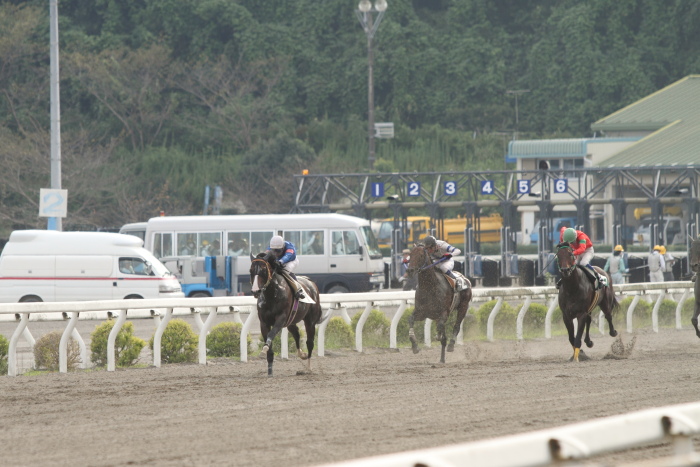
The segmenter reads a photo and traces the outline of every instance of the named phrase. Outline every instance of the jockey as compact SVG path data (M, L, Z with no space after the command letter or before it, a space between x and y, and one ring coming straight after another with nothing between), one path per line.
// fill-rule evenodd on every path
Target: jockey
M593 245L590 239L584 232L570 228L561 229L560 236L560 243L565 242L570 244L573 250L573 253L576 258L576 263L584 266L589 270L596 281L595 286L598 290L605 285L601 276L595 271L590 262L594 255L594 250ZM557 283L557 289L561 284L561 278Z
M281 266L282 273L288 281L288 282L296 285L296 290L295 297L300 300L306 299L306 297L300 284L296 281L296 276L292 271L298 266L299 262L298 258L296 256L296 247L290 242L284 240L280 235L276 235L271 238L269 247L267 251L271 251L275 255L277 263Z
M441 240L437 240L432 236L428 236L424 238L423 242L428 253L431 259L434 261L442 260L434 266L438 268L444 273L455 281L457 291L467 288L461 277L455 276L452 270L454 267L454 261L452 258L453 255L459 255L462 251Z

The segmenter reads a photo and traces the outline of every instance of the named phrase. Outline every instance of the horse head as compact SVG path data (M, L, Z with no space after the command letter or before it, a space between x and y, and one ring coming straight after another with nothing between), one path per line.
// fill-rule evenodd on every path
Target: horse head
M557 251L556 255L557 261L557 265L562 277L569 277L576 268L576 260L574 255L573 250L568 242L563 242L557 245Z
M423 243L415 244L410 253L410 258L407 269L407 272L410 277L412 277L418 272L427 266L431 263L428 253Z
M250 282L252 286L253 295L257 297L259 293L264 291L271 281L277 271L279 266L273 253L269 251L259 253L255 258L251 253Z

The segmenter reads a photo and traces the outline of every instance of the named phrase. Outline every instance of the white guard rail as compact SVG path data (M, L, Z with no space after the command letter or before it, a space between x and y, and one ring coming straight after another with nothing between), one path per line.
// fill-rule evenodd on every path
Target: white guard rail
M413 467L417 466L438 467L478 466L483 467L514 467L560 465L582 465L578 463L569 464L564 462L585 459L595 455L624 450L669 439L673 446L674 456L654 465L681 466L700 465L700 455L694 452L692 436L700 433L700 403L691 403L646 410L538 431L475 442L373 457L327 465L335 467Z
M254 297L228 297L133 300L115 300L72 302L44 302L0 304L0 321L17 320L19 323L10 340L8 356L8 375L17 376L17 346L21 336L33 347L35 341L28 328L29 321L69 320L61 338L59 350L59 372L67 372L67 343L71 336L80 344L83 368L87 367L87 351L84 341L75 328L78 319L105 319L118 316L108 339L108 371L115 371L114 343L117 335L127 318L153 317L158 324L154 337L153 365L160 368L162 334L173 315L195 314L195 322L199 330L199 364L206 364L206 338L218 313L233 312L235 321L242 322L240 313L247 313L248 317L243 324L241 339L241 361L246 362L248 357L247 336L258 322ZM355 350L362 352L362 330L372 308L396 309L391 323L389 341L390 348L397 348L396 330L401 317L414 300L415 291L321 294L321 303L325 311L324 317L337 312L349 325L351 321L347 308L365 307L355 329L356 337ZM557 305L557 289L549 287L473 288L473 306L491 300L498 300L487 321L487 339L494 341L494 321L504 301L524 301L516 321L516 337L523 340L523 321L532 299L549 303L545 323L545 338L551 338L551 316ZM632 332L632 316L639 299L655 300L652 316L652 330L658 333L658 311L662 300L674 294L681 296L676 309L676 329L682 329L681 312L683 301L693 294L693 282L668 282L614 285L616 292L635 295L627 313L627 331ZM324 357L325 331L328 322L328 318L318 327L317 354ZM282 351L281 358L288 358L287 332L285 328L281 334ZM430 320L425 320L425 346L430 346ZM604 334L605 321L601 311L598 321L600 334ZM210 313L205 323L201 320L199 312L205 310ZM462 344L461 331L457 343Z

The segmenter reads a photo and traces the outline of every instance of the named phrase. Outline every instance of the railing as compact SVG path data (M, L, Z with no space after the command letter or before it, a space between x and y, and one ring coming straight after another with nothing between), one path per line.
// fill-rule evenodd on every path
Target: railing
M408 467L420 466L443 467L471 466L490 467L508 467L562 465L581 465L577 463L569 464L565 462L585 459L595 455L624 450L665 440L671 440L674 454L671 458L661 459L653 465L695 466L700 464L700 455L694 452L692 436L700 433L700 403L691 403L640 411L544 430L475 442L373 457L329 465L325 467Z
M46 302L0 304L0 320L6 321L16 319L19 323L10 340L8 359L8 375L17 376L17 346L21 336L33 346L35 341L28 328L31 316L36 320L68 320L59 345L59 372L67 372L67 346L70 336L80 345L83 368L87 367L87 350L84 341L75 328L78 319L105 319L116 316L117 320L108 337L107 370L114 371L116 366L114 348L116 337L128 317L135 318L151 317L158 323L154 337L153 366L161 367L161 338L167 324L174 315L194 315L199 332L198 357L200 364L206 364L206 338L218 313L233 312L233 320L242 323L240 357L242 362L248 362L247 336L257 322L256 301L253 297L217 297L204 298L87 301L81 302ZM414 291L338 294L323 294L320 298L325 318L337 312L349 325L351 321L347 308L364 308L355 328L356 337L355 351L363 352L362 330L372 308L395 309L390 327L389 348L397 348L397 328L401 317L414 299ZM516 339L523 340L523 322L531 301L538 300L549 304L545 320L545 338L551 338L551 317L557 305L557 290L553 287L514 287L510 288L473 288L473 304L497 300L487 320L487 340L494 341L494 321L505 301L524 300L516 320ZM693 282L654 283L614 285L616 292L635 295L626 315L627 331L633 332L632 319L636 305L642 297L657 297L652 312L652 330L658 333L658 311L662 300L669 294L682 294L676 309L676 329L682 329L681 312L683 303L692 293ZM319 327L317 345L318 356L325 356L325 330L328 323L326 318ZM288 358L287 328L281 332L281 358ZM431 346L431 320L425 320L425 346ZM604 334L605 321L600 313L598 324L600 333ZM200 311L209 311L206 321L201 320ZM243 322L241 313L248 313L248 318ZM462 345L462 331L456 342Z

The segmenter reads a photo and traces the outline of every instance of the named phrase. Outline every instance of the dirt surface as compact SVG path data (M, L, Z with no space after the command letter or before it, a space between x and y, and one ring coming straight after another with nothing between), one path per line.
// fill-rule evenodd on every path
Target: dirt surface
M265 361L255 356L247 364L219 358L206 365L184 364L109 372L98 370L0 378L0 458L3 466L64 465L116 466L127 465L179 466L183 465L306 466L396 452L466 442L548 428L631 411L698 400L700 376L696 370L700 341L691 330L662 329L659 334L642 331L636 335L636 344L626 359L606 359L615 339L594 334L595 348L585 350L591 359L577 364L568 362L570 347L563 337L522 341L468 342L447 356L447 364L438 364L439 349L432 347L416 355L409 350L366 349L361 355L353 351L334 351L324 358L313 357L311 374L298 373L306 367L295 357L275 361L275 376L267 378ZM595 459L605 466L670 455L669 444L662 444ZM623 333L623 342L630 343L632 336Z

